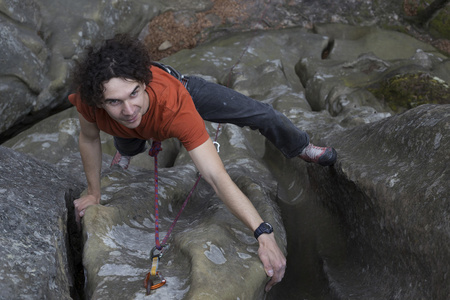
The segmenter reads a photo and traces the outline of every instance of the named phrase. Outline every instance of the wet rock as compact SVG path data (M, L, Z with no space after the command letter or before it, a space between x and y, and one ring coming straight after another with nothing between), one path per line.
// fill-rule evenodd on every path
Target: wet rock
M126 32L143 37L149 35L147 23L155 17L167 11L172 11L179 16L178 22L185 23L189 27L195 27L196 14L210 10L214 5L212 0L192 1L179 0L175 1L135 1L123 0L111 2L99 1L61 1L37 0L15 1L0 0L0 6L2 26L0 33L0 44L3 51L3 58L0 62L1 99L14 99L14 101L4 101L0 107L0 142L4 141L36 122L67 107L66 96L71 91L69 72L83 48L115 33ZM200 22L210 22L197 36L214 38L225 35L231 31L246 31L250 28L259 29L282 28L296 26L312 29L318 24L328 23L369 26L380 26L386 28L399 28L408 31L411 26L405 26L402 16L403 8L401 3L386 1L377 2L369 1L324 1L316 2L297 0L287 1L245 1L239 0L232 3L237 16L230 15L224 20L213 13ZM154 46L159 46L167 37ZM437 37L442 37L445 33L440 33Z
M443 38L450 39L450 22L449 18L450 10L450 5L448 5L445 7L437 13L435 15L429 22L429 29L432 35Z
M421 72L396 75L387 79L380 83L376 84L368 89L378 98L381 99L395 112L401 112L418 106L424 104L450 104L450 87L441 79L437 77L433 77L429 74Z
M442 58L446 58L437 49L430 45L420 41L406 34L390 30L386 30L371 26L353 26L342 24L321 24L314 27L314 32L321 35L326 36L330 39L335 41L328 58L335 60L351 61L357 59L357 57L364 53L372 53L377 57L383 60L409 59L416 54L417 48L427 53L430 53Z

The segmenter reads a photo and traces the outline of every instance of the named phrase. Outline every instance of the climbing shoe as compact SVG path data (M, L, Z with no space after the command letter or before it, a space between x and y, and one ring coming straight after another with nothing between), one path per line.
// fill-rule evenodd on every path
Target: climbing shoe
M307 162L311 162L316 163L323 166L328 166L333 165L336 161L337 157L337 153L334 148L330 147L320 147L309 144L302 152L299 156L301 158Z
M111 163L111 167L117 164L124 169L126 169L128 168L132 157L130 156L121 155L117 150L115 154Z

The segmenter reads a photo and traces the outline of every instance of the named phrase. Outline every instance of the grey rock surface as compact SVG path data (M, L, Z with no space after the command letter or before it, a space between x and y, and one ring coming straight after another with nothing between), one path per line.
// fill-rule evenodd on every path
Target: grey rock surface
M311 184L317 193L318 199L336 213L342 222L346 243L347 258L345 263L324 259L324 270L335 293L343 299L349 297L356 290L363 290L367 288L371 299L392 298L414 298L445 299L448 294L448 267L446 263L450 258L450 239L448 233L450 227L449 212L450 150L448 137L450 133L450 105L423 105L399 115L355 128L330 137L329 142L335 145L341 155L335 173L316 168L309 170ZM340 282L346 276L354 282L354 286L348 287L348 281ZM378 283L383 284L383 289L372 288Z
M120 0L116 1L63 1L37 0L15 1L0 0L0 44L3 54L0 65L0 142L5 141L24 129L55 112L68 107L65 97L72 91L70 75L70 71L84 47L91 45L100 40L124 32L143 37L149 34L146 25L155 17L167 11L175 11L181 20L188 21L188 26L192 26L189 20L196 20L195 14L210 9L214 4L212 0L192 1L179 0L173 1ZM318 24L328 23L367 26L380 26L384 28L402 28L407 32L411 27L403 18L403 8L401 3L386 1L307 1L301 0L281 1L236 1L235 5L241 5L243 17L230 18L221 22L214 22L214 26L201 34L214 38L235 31L246 31L250 29L276 29L297 26L314 30ZM212 20L219 17L211 15Z
M127 32L137 35L153 16L157 15L162 5L156 1L151 5L144 1L132 1L122 0L113 2L107 1L53 1L41 0L11 1L1 0L0 5L0 46L2 50L2 58L0 62L0 137L7 137L20 128L37 121L47 116L54 110L69 107L65 99L73 88L70 82L70 71L83 48L100 39L110 37L116 33Z
M251 199L264 218L275 223L280 246L289 253L286 278L267 295L266 299L290 299L297 297L312 299L444 299L449 294L448 273L450 221L448 217L449 105L424 105L397 115L367 91L367 84L379 81L400 71L426 72L449 83L449 60L427 45L402 34L366 27L338 26L334 24L229 35L167 58L162 61L187 74L194 74L231 87L258 100L269 103L287 115L296 125L309 133L313 143L333 145L339 152L339 161L334 167L321 168L296 159L287 160L257 132L227 124L220 136L221 156L232 178ZM66 242L72 215L70 202L86 187L77 145L79 126L75 109L70 108L41 122L7 142L0 149L0 191L2 211L1 252L1 299L22 299L31 298L66 299L74 297L73 259ZM84 245L83 262L87 276L86 294L93 299L127 298L144 299L143 279L150 266L149 253L154 240L153 163L146 153L134 158L128 171L108 167L114 151L110 136L102 135L103 159L102 185L103 189L102 205L89 208L83 220ZM257 246L250 232L226 210L206 183L201 182L170 239L171 246L163 257L161 270L169 282L153 296L177 299L219 299L223 298L260 299L266 278L256 252ZM122 31L139 30L145 19L129 20L126 9L156 13L161 6L147 7L145 3L120 1L106 8L95 2L71 4L40 7L39 1L19 5L23 12L8 9L0 0L0 8L8 19L1 31L10 39L8 45L29 45L24 48L8 48L9 58L19 53L34 66L25 73L8 61L5 76L0 80L8 87L20 86L11 97L27 100L26 109L38 98L65 101L67 77L62 76L79 53L81 45L88 44L118 28L114 24L120 22ZM166 231L197 176L187 152L174 140L166 140L160 158L162 236ZM50 17L57 12L83 8L90 12L64 22L63 13L50 22ZM21 102L5 102L2 94L2 124L16 120L4 113ZM292 1L309 5L308 11L338 4L329 2ZM343 11L335 17L351 25L353 16ZM317 13L305 21L330 20L331 16ZM269 16L286 13L281 2L272 3L277 8ZM194 9L206 9L211 2L199 0ZM187 1L176 1L172 6L185 9L191 3ZM379 22L375 13L366 18L369 25ZM16 24L29 35L19 34L8 22ZM327 59L321 57L332 40L333 45ZM291 10L291 18L303 19L300 11ZM207 129L214 137L216 124L207 123ZM369 6L371 1L361 1L354 5ZM79 30L65 35L67 27ZM394 13L385 15L395 23ZM41 33L26 28L42 28Z
M76 193L80 193L80 183L64 171L60 171L54 166L19 152L0 146L0 212L0 266L1 272L0 279L0 299L71 299L74 287L72 263L68 254L70 250L67 223L67 217L66 198L71 189Z
M160 261L158 270L163 274L167 281L167 285L153 292L152 297L164 299L229 299L240 298L259 299L263 296L266 277L257 253L258 245L251 232L240 221L233 217L206 182L201 181L190 200L168 241L170 244ZM90 208L84 218L85 246L83 262L89 273L88 282L88 293L94 299L105 299L110 297L142 299L146 292L143 286L143 281L151 266L150 251L155 244L154 238L155 232L154 227L155 217L153 180L150 171L135 171L125 172L115 167L102 183L103 188L102 206ZM221 148L230 176L254 204L264 218L273 224L281 245L286 244L283 223L275 204L276 184L269 172L260 162L245 155L245 148L239 151L241 158L229 159L227 153L234 154L236 149L224 142ZM193 186L197 175L194 167L179 160L176 167L159 169L159 191L160 241L164 238L188 193ZM229 133L240 134L233 129L225 129L220 140L229 139Z

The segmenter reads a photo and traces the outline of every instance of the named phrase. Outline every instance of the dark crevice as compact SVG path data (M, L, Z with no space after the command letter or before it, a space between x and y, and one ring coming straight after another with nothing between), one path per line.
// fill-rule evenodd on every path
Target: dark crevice
M81 191L75 191L71 189L65 194L65 200L68 214L67 221L67 257L72 284L70 287L70 295L73 300L81 300L86 299L85 290L85 276L82 262L83 244L83 239L82 232L77 225L75 218L73 200L77 198Z
M20 118L20 121L18 121L5 130L0 133L0 145L7 141L11 139L20 133L30 128L34 125L40 122L46 118L63 111L73 106L68 102L68 101L64 101L57 105L56 103L54 107L50 107L41 110L35 113L30 113Z
M321 57L322 59L326 59L328 58L330 54L333 49L334 45L334 39L330 39L328 42L327 46L322 50Z

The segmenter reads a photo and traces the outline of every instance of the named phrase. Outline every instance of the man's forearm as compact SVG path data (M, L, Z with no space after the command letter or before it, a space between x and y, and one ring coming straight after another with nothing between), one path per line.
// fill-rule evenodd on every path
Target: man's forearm
M262 219L257 211L251 202L235 184L228 175L224 176L216 182L212 184L218 196L235 216L244 223L247 227L253 231L262 223Z
M204 178L213 188L218 196L235 216L239 219L249 228L253 231L261 224L262 220L258 212L250 201L242 192L231 179L225 169L221 161L211 140L207 140L204 144L189 152L195 164Z
M102 152L101 147L100 138L92 140L90 140L84 137L83 134L80 134L79 143L79 147L83 165L88 186L88 194L95 196L100 198L100 178L102 159Z

